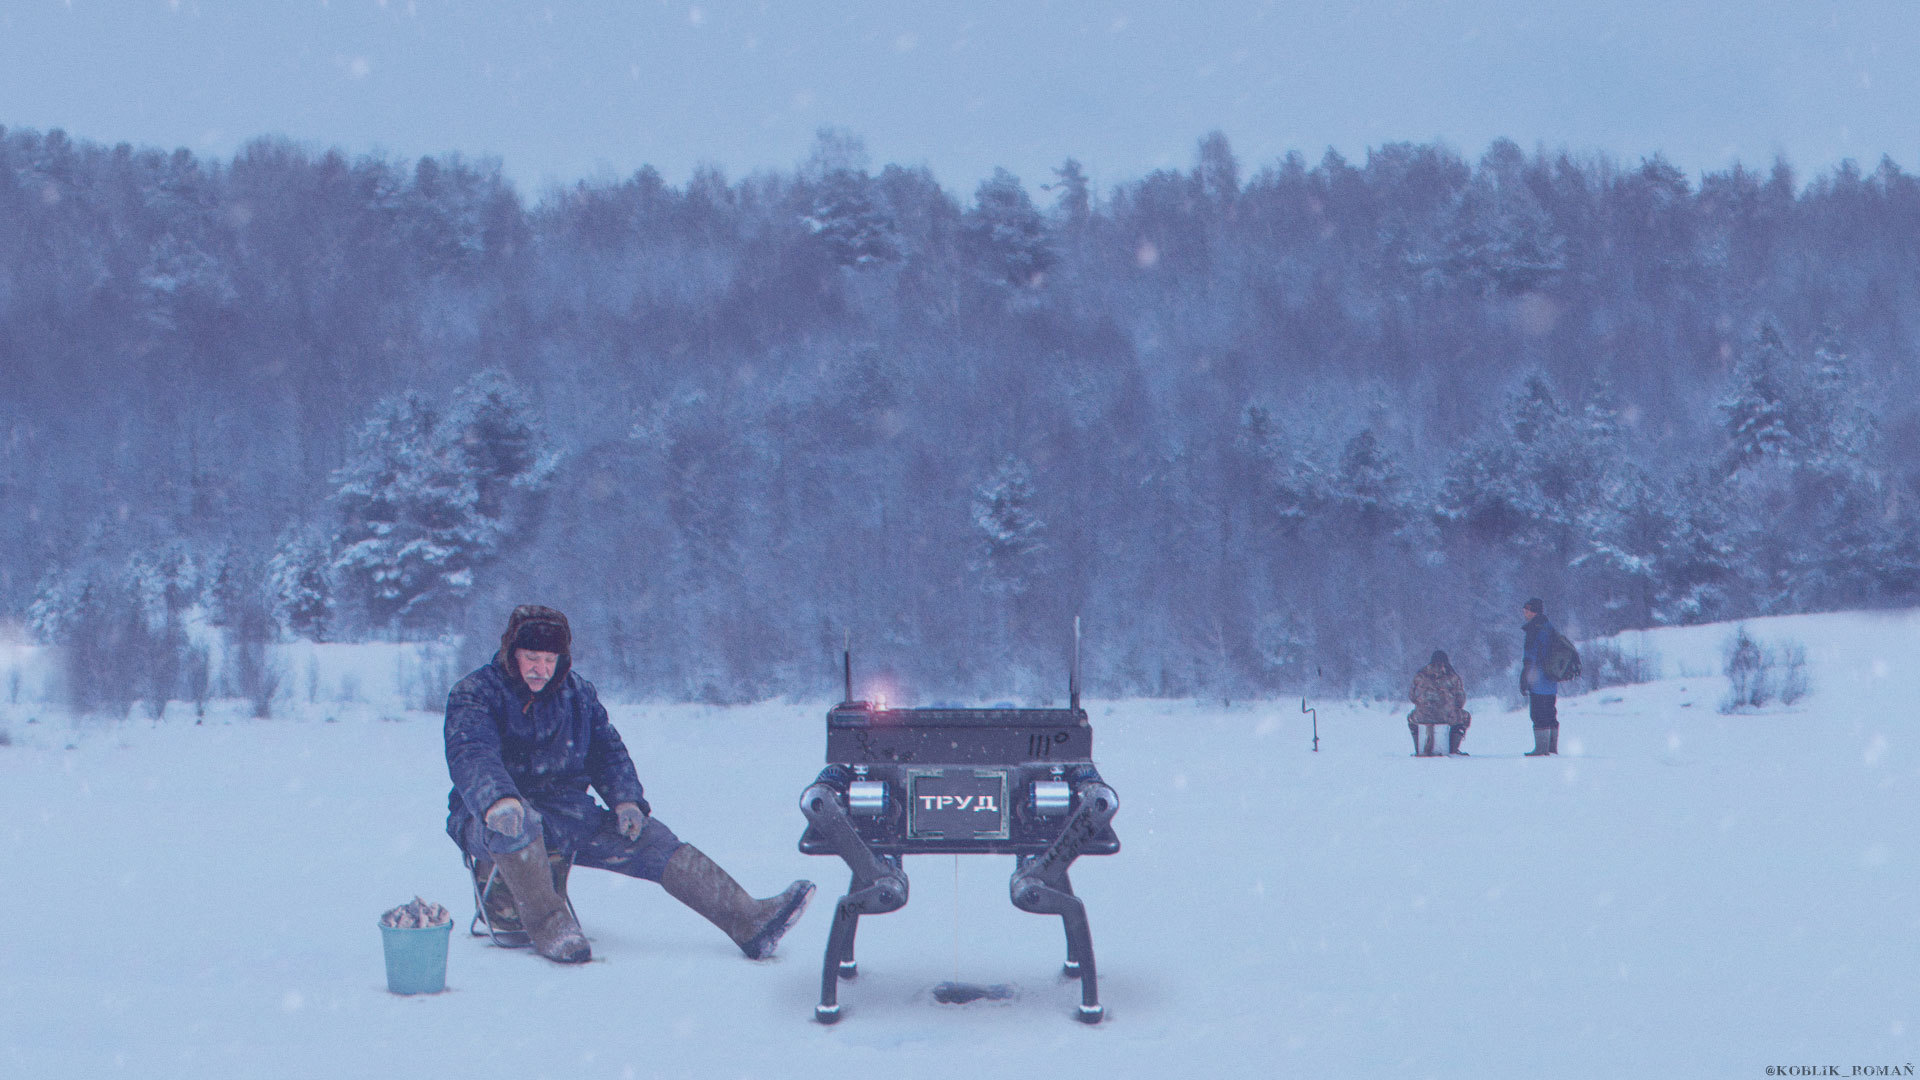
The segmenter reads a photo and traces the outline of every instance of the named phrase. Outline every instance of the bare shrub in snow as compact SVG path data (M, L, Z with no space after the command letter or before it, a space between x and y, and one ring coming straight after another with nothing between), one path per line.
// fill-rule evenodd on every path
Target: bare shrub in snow
M1744 625L1739 625L1723 647L1723 671L1729 681L1729 696L1720 709L1724 713L1750 707L1756 708L1767 704L1773 697L1771 673L1772 664L1766 652L1748 632Z
M275 635L273 617L256 567L249 567L229 606L227 630L228 641L226 678L229 692L249 702L253 717L265 719L271 715L272 705L286 674L272 656L269 647Z
M1795 704L1806 696L1810 688L1806 667L1805 646L1791 640L1772 645L1764 644L1752 636L1743 623L1723 645L1723 671L1729 681L1729 694L1719 710L1724 713L1763 707L1777 700L1783 704Z
M154 718L162 715L166 701L178 698L183 677L188 672L190 647L185 626L195 587L195 566L182 547L175 546L143 551L123 565L90 559L69 570L49 574L29 608L29 625L39 639L63 647L67 701L80 714L124 717L136 701L143 701Z
M204 718L206 706L212 693L210 649L204 645L194 645L189 647L185 657L185 669L182 679L187 698L193 705L196 718Z
M1628 647L1616 638L1583 643L1582 649L1585 666L1584 678L1590 690L1609 686L1642 684L1656 679L1661 667L1659 655L1643 642Z
M1780 699L1783 704L1792 705L1805 698L1811 688L1806 669L1806 648L1798 642L1788 642L1778 646L1777 653L1782 669L1780 680Z
M273 701L278 692L283 674L280 666L271 659L266 642L258 639L241 637L235 642L230 653L230 669L233 691L249 703L252 717L264 719L271 716Z
M444 709L449 692L459 676L456 640L447 639L438 642L421 644L396 652L396 683L406 708L428 712Z

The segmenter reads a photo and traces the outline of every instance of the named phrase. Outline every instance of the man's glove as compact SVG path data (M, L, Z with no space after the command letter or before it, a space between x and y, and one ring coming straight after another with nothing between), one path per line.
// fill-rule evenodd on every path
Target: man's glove
M523 832L525 823L525 813L523 805L518 799L507 797L497 801L485 814L485 825L494 831L507 836L517 836Z
M629 840L637 839L647 823L648 815L636 803L621 803L615 809L618 831Z

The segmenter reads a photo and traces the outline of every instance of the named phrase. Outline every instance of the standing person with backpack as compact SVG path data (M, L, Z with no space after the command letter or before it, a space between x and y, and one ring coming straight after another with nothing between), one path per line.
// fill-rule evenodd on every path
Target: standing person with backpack
M1520 683L1521 692L1527 696L1535 743L1534 748L1524 756L1544 756L1556 754L1559 725L1557 717L1557 684L1550 674L1548 661L1558 635L1544 613L1544 601L1534 596L1523 604L1523 662Z

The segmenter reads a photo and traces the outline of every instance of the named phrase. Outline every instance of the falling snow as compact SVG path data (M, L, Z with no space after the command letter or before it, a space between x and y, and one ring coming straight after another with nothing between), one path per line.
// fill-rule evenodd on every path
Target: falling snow
M92 1077L123 1069L145 1076L842 1076L913 1059L913 1076L981 1078L1052 1061L1086 1076L1259 1075L1519 1076L1757 1076L1776 1063L1908 1061L1915 1018L1909 958L1919 873L1920 753L1910 732L1920 611L1753 620L1752 634L1806 645L1815 690L1796 707L1724 715L1716 663L1728 626L1650 632L1662 679L1561 700L1562 757L1527 760L1527 720L1495 698L1475 698L1468 759L1411 758L1402 702L1318 701L1319 753L1297 702L1090 701L1097 760L1122 799L1119 855L1080 862L1074 884L1089 906L1109 1021L1093 1029L1073 1023L1074 986L1059 979L1060 927L1006 903L1007 859L910 857L915 899L904 911L862 922L859 977L841 990L849 1015L834 1029L810 1021L840 863L798 855L795 797L819 766L824 703L614 708L658 813L761 891L810 875L824 894L771 963L755 964L649 883L582 871L571 888L597 962L568 969L464 935L471 899L456 851L441 833L446 785L437 714L405 711L394 660L362 645L359 705L288 705L276 721L249 721L239 703L208 716L75 724L30 702L0 707L4 858L37 878L14 898L17 932L0 956L0 1056L11 1076ZM377 920L397 896L445 903L457 916L445 995L399 999L384 991ZM930 992L950 979L1011 986L1011 999L940 1006ZM33 650L12 646L0 665L32 667Z

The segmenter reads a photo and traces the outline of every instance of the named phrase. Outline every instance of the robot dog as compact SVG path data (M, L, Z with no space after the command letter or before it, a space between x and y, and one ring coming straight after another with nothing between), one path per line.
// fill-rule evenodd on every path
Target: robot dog
M809 826L798 843L803 854L840 856L853 874L847 893L838 901L824 957L818 1021L834 1024L841 1017L837 983L855 976L854 945L859 918L900 910L910 898L902 857L911 854L1012 854L1016 861L1010 884L1011 901L1020 910L1062 917L1066 941L1065 974L1081 981L1080 1021L1098 1024L1105 1012L1098 998L1095 962L1084 904L1074 893L1067 872L1081 855L1111 855L1121 846L1110 824L1119 802L1092 762L1092 729L1079 698L1077 619L1068 708L887 708L884 703L852 700L851 650L844 655L845 699L827 713L826 766L799 801Z

